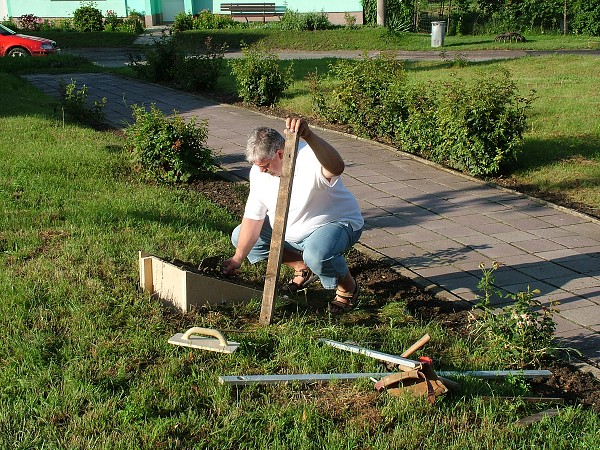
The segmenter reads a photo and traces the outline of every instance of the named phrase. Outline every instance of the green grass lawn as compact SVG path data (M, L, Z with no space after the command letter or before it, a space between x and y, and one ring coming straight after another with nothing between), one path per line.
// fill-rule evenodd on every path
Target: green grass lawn
M230 49L239 49L242 43L250 45L259 43L269 49L310 50L398 50L439 51L440 49L431 47L431 38L429 33L390 33L386 28L362 27L347 29L340 27L334 29L309 32L297 32L283 31L270 28L255 27L214 30L191 30L175 35L175 39L191 51L200 48L206 37L210 36L215 44L227 44ZM600 37L571 35L548 34L526 35L527 43L504 43L494 41L495 35L461 36L445 36L444 49L461 51L490 49L501 50L509 49L546 50L575 49L600 49ZM52 30L27 31L26 34L41 36L55 40L63 49L98 47L132 47L138 35L121 32L95 32L81 33L73 31Z
M317 337L352 341L398 354L427 332L433 337L426 351L440 361L444 369L502 368L487 346L462 338L435 322L423 322L405 312L405 300L393 292L364 294L367 307L335 320L304 304L278 301L274 325L259 327L260 298L244 306L208 308L183 316L138 290L137 251L144 250L169 258L196 261L210 255L230 252L229 233L238 220L189 189L143 184L134 176L120 135L64 124L56 116L56 103L13 75L0 74L0 157L4 163L0 176L0 291L0 327L5 331L0 346L0 448L186 448L310 448L403 448L417 444L422 448L598 448L600 416L581 407L563 406L559 415L525 427L516 426L516 420L548 406L484 397L528 394L527 385L517 378L501 383L467 380L459 394L439 398L433 407L421 399L376 394L370 381L313 386L295 385L232 389L217 382L218 375L378 371L379 366L370 358L317 345ZM220 329L242 346L229 356L168 345L167 338L192 326Z
M384 28L361 27L354 29L346 29L342 28L310 32L295 32L256 28L215 30L197 30L187 31L176 35L175 39L191 51L200 46L206 37L210 36L215 44L227 43L230 49L239 49L242 42L249 45L260 44L270 49L307 50L382 50L439 51L441 48L432 48L430 34L404 33L390 33ZM482 35L478 36L445 36L444 49L457 51L480 50L501 50L512 49L547 50L570 49L600 49L600 37L549 35L527 36L528 41L523 43L504 43L494 41L495 35Z

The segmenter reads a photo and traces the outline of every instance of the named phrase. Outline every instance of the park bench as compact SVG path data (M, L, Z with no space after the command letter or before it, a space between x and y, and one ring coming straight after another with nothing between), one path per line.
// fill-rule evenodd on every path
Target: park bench
M228 11L233 16L245 18L247 23L249 17L262 17L264 23L267 16L275 16L280 15L276 10L275 3L222 3L220 6L221 11Z

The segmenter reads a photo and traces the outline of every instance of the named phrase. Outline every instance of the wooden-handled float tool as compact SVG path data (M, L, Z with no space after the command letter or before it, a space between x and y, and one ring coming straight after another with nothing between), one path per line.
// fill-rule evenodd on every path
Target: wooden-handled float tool
M238 348L239 343L231 341L227 341L223 335L218 331L213 329L197 327L192 327L184 333L178 333L171 337L167 342L170 344L224 353L232 353ZM198 335L202 335L211 336L216 339L195 336Z

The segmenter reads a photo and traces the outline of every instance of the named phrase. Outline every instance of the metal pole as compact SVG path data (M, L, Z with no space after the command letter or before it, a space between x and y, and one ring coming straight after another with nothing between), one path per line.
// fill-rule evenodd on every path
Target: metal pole
M377 0L377 25L380 26L385 26L386 12L385 14L386 1L384 0Z
M237 386L242 386L254 384L265 384L288 383L292 382L303 383L330 382L337 380L352 380L368 378L379 379L385 376L391 375L394 373L339 373L317 374L295 374L273 375L253 375L219 376L219 383ZM449 378L462 377L470 377L482 379L503 379L510 376L520 376L528 379L542 377L546 378L552 376L552 372L547 370L508 370L504 371L468 371L464 372L448 371L441 371L436 373L436 375Z
M564 20L563 29L563 34L566 35L567 33L567 4L568 0L565 0L564 3L563 22Z

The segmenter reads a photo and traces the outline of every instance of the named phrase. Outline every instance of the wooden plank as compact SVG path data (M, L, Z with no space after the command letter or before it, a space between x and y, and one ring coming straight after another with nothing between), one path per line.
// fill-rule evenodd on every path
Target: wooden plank
M430 334L426 334L423 336L416 342L400 355L401 357L406 358L408 357L413 353L425 345L430 339Z
M144 292L153 292L152 267L152 260L149 254L139 250L139 265L140 287Z
M326 339L319 339L319 342L329 345L335 348L364 355L375 359L401 365L413 369L423 367L420 362L411 360L403 357L392 355L377 351L361 347L351 344L343 343Z
M227 4L221 4L220 9L222 11L229 11L233 14L238 14L242 15L247 14L258 14L262 15L275 13L276 9L275 3L231 3Z
M246 6L248 5L240 6L238 7L231 7L230 10L233 13L243 14L248 13L260 13L260 14L264 13L275 12L275 6L270 7L266 6Z
M297 133L286 130L286 141L281 175L272 234L269 257L267 263L260 318L259 322L263 325L268 325L271 323L274 309L277 284L280 272L280 268L283 254L284 241L294 174L299 138Z

